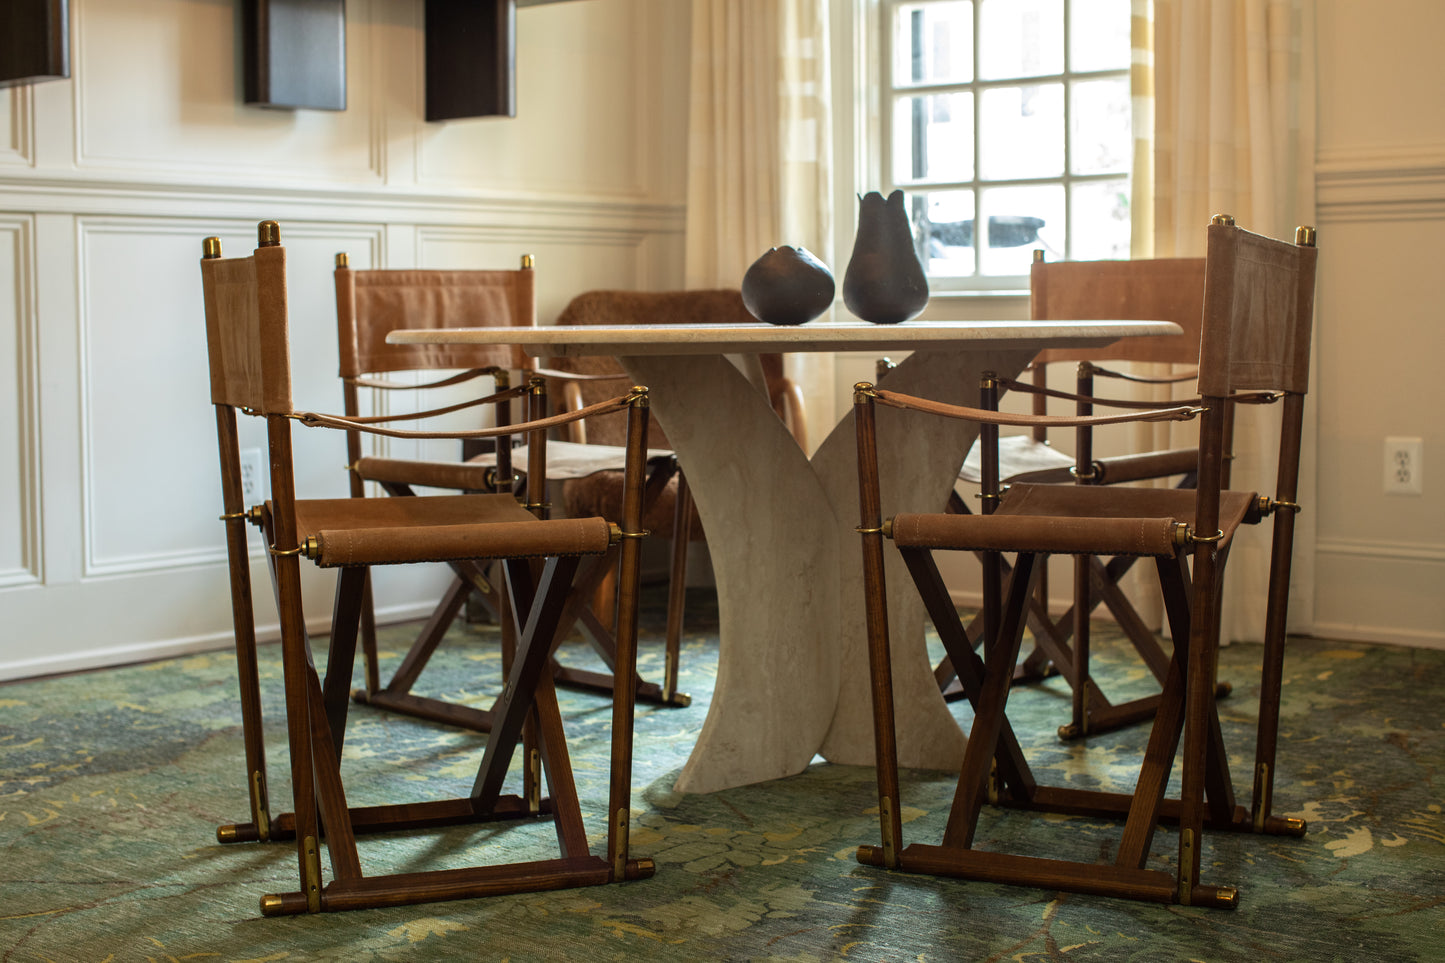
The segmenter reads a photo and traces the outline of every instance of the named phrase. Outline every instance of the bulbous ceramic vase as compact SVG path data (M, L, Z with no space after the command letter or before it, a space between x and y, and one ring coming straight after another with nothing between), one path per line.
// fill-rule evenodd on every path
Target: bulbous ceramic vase
M770 249L749 267L741 283L742 299L747 310L760 320L776 325L796 325L805 323L819 316L833 303L836 289L834 277L825 265L804 248L783 246Z
M902 322L918 315L929 301L927 280L915 249L905 206L904 193L900 190L892 193L886 200L877 191L860 196L858 228L853 251L843 280L843 300L847 308L859 318L881 324Z

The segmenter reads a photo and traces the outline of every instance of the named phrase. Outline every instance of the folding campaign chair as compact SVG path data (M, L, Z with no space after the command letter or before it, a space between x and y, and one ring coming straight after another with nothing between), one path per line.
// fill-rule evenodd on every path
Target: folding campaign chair
M463 344L387 344L386 334L395 328L532 327L536 324L534 260L525 254L518 270L352 269L347 254L337 254L335 276L340 365L346 415L360 415L362 391L393 397L405 393L450 394L477 378L489 376L498 390L532 376L533 362L515 345ZM492 722L487 711L414 692L414 688L433 654L469 597L478 598L496 616L500 601L496 587L483 568L469 561L454 562L455 577L390 679L383 684L379 673L370 600L364 605L362 644L365 658L365 687L354 692L355 701L439 722L486 732ZM469 491L496 491L499 479L513 479L525 489L526 448L513 452L510 438L463 440L461 462L398 458L364 453L361 431L348 430L348 458L352 495L362 498L370 481L393 497L414 496L417 488ZM582 479L602 471L620 480L626 459L619 428L614 446L552 441L549 479ZM616 657L612 631L591 631L597 620L582 604L572 604L558 634L578 621L610 669ZM552 660L555 681L610 693L612 673L588 673L584 679ZM586 588L616 567L616 551L588 562L579 583L578 600L590 599ZM690 700L681 694L666 700L659 685L635 679L639 699L685 706ZM668 451L651 452L653 473L667 473L675 463ZM414 383L395 376L410 373L448 373L434 381ZM511 401L495 407L495 424L504 426L511 420ZM656 496L651 494L665 479L649 483L649 504ZM546 492L538 492L531 502L546 503Z
M223 259L217 238L206 238L202 266L213 403L216 408L248 764L254 823L219 834L224 839L295 839L300 887L261 898L263 915L329 911L598 884L652 875L652 861L628 856L634 690L627 683L635 666L640 524L646 444L647 391L641 387L572 415L534 418L517 425L467 431L404 431L387 425L401 416L346 417L297 412L292 408L286 289L286 257L275 221L259 224L259 246L251 257ZM354 807L349 804L341 760L351 675L365 589L371 565L425 562L477 562L499 559L505 571L504 617L511 621L516 644L505 688L492 710L492 726L472 790L463 798ZM546 432L577 419L625 412L628 421L626 509L621 527L600 518L550 520L519 505L504 478L496 493L397 498L296 499L292 458L292 420L314 427L410 438L504 438L510 432L529 437L529 478L545 480ZM551 675L546 671L549 649L581 559L601 555L620 544L618 684L614 687L606 857L591 856ZM358 856L356 835L546 816L554 820L560 855L554 859L367 875ZM279 610L294 810L271 819L266 799L249 577L243 524L258 525L265 536ZM302 557L339 572L325 680L314 667L302 609L300 566ZM264 418L268 429L272 500L247 511L241 504L236 411ZM474 401L478 406L528 395L534 415L546 410L542 384L538 382ZM524 760L520 796L501 792L518 743ZM321 841L329 858L329 882L322 870ZM541 796L543 770L550 796Z
M1202 405L1110 415L1034 416L950 406L861 384L855 390L859 459L861 525L883 844L860 847L858 861L891 869L1197 905L1233 907L1237 891L1200 881L1201 834L1204 828L1299 835L1305 822L1272 814L1279 697L1304 395L1307 381L1316 257L1313 229L1300 228L1293 245L1250 234L1222 215L1209 228L1199 383ZM1010 685L1040 567L1049 554L1152 557L1158 570L1175 646L1136 785L1131 794L1039 785L1024 756L1007 714ZM990 514L907 514L883 521L877 474L877 404L897 409L888 430L906 430L906 419L924 414L975 420L990 435L1003 425L1071 427L1201 416L1197 484L1193 490L1014 484ZM961 680L976 715L941 845L903 844L893 718L883 539L896 544ZM1238 526L1272 514L1275 521L1252 812L1236 805L1214 697L1223 565ZM1112 866L975 849L984 799L1019 808L1126 820ZM1275 498L1223 488L1228 406L1246 395L1283 395L1282 440ZM932 558L940 550L1018 553L981 660L974 652ZM1179 852L1176 872L1148 868L1154 833L1162 822L1177 823ZM1175 758L1183 769L1180 798L1164 798Z
M1032 395L1034 415L1046 415L1048 397L1074 401L1078 415L1090 414L1095 405L1148 406L1149 402L1095 399L1094 378L1159 386L1195 381L1199 349L1205 270L1204 258L1046 262L1037 250L1031 272L1031 316L1037 320L1137 319L1174 321L1184 329L1180 335L1124 339L1100 349L1045 349L1033 360L1030 382L1000 378L999 386ZM1015 679L1036 680L1053 668L1061 671L1073 690L1072 720L1058 730L1065 739L1116 729L1151 717L1158 703L1157 694L1114 704L1090 674L1090 615L1103 602L1160 684L1169 662L1152 629L1132 606L1120 584L1137 559L1126 555L1110 559L1076 555L1071 608L1055 620L1048 610L1047 570L1040 571L1038 595L1031 604L1028 625L1036 640L1034 650L1021 663ZM1038 424L1028 433L999 438L995 456L1000 484L1120 484L1175 477L1179 488L1193 487L1198 447L1095 457L1091 426L1083 425L1074 431L1074 455L1056 448L1045 424ZM1047 387L1049 366L1068 362L1077 366L1076 391L1070 394ZM983 441L972 448L959 476L974 485L983 482ZM946 657L935 671L947 699L963 698L962 689ZM1159 375L1120 370L1117 364L1182 366L1187 370ZM980 614L969 635L981 640L987 613ZM990 511L999 493L981 492L984 512ZM969 510L956 492L950 505L956 512ZM1219 683L1217 695L1228 695L1229 683ZM981 400L981 406L996 406L997 396ZM1186 402L1172 401L1153 405L1164 408Z

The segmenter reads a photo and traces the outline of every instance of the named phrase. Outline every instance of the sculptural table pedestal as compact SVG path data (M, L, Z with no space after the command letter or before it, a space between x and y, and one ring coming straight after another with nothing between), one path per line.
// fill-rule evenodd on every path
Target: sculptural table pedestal
M818 754L835 763L873 764L873 745L862 584L853 417L850 409L810 459L794 442L767 401L725 355L802 351L913 352L887 376L887 387L957 404L976 404L978 379L986 371L1013 377L1044 347L1100 346L1126 336L1179 333L1169 322L1084 321L1076 322L915 322L886 326L847 322L798 326L679 326L442 329L393 331L393 342L518 341L531 356L616 355L634 379L652 389L652 404L686 470L707 535L718 588L721 639L717 680L707 718L676 786L679 791L705 792L796 774ZM923 611L899 561L890 557L888 573L900 765L957 770L965 740L937 689L922 639ZM977 429L970 422L914 418L906 433L887 429L897 411L879 410L881 488L885 516L905 511L932 511L943 505Z

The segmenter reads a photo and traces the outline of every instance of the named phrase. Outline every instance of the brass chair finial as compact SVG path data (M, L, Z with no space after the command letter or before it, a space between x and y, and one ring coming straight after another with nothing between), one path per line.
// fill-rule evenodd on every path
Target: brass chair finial
M1295 242L1297 246L1316 247L1316 229L1311 226L1300 226L1296 228Z
M335 268L349 268L349 254L346 252L338 252L335 256Z
M263 220L258 225L258 247L281 246L279 222L273 220Z
M1211 223L1215 225L1228 226L1235 226L1235 220L1233 215L1227 214L1216 214L1211 218Z
M521 257L520 266L522 270L530 270L534 269L534 257L530 254L523 254Z
M212 236L203 239L203 259L218 259L222 257L222 250L220 237Z

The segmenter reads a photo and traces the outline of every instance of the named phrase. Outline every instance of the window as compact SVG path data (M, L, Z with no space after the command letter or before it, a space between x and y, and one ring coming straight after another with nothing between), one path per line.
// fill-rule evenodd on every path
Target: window
M884 181L907 192L919 255L935 290L1022 287L1034 249L1043 248L1051 259L1128 258L1130 235L1129 182L1133 148L1129 83L1131 0L885 0L884 109Z

